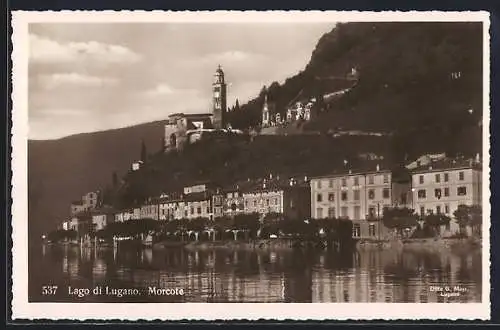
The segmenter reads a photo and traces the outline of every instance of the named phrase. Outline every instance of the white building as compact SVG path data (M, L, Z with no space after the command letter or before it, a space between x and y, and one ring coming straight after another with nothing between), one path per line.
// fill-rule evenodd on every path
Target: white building
M311 178L311 215L312 219L335 218L347 218L353 221L353 237L372 237L380 234L383 229L379 227L379 219L382 218L384 209L391 207L410 207L411 195L409 174L404 180L394 180L392 170L382 169L377 165L370 169L354 171L348 170L324 176Z
M474 160L459 160L445 159L438 161L432 162L424 166L417 167L412 172L412 185L414 208L419 215L424 216L431 213L440 214L444 214L452 218L449 227L444 229L451 234L459 230L458 225L454 218L453 214L459 205L481 205L482 201L482 173L481 164Z

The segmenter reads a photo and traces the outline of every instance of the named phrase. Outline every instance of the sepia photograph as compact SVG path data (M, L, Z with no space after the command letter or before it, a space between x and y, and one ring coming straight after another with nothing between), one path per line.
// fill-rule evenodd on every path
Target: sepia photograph
M456 13L312 12L123 12L69 12L13 12L13 218L13 280L16 293L13 313L24 317L99 318L267 318L401 318L407 317L438 318L489 318L489 55L488 15L483 12ZM351 302L365 305L352 312Z

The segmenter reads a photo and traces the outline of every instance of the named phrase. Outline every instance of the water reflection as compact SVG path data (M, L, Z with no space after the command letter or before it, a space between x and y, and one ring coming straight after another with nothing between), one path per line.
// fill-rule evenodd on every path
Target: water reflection
M56 284L61 288L51 301L75 301L67 292L67 286L86 288L106 285L116 288L137 288L146 289L150 286L165 288L183 288L185 295L181 297L163 296L144 296L120 298L90 296L78 299L89 302L104 301L153 301L222 302L481 302L481 256L479 251L467 254L396 251L364 251L342 256L332 252L295 251L281 252L227 251L220 250L191 252L181 249L154 251L150 249L82 248L75 246L47 246L31 254L30 265L30 301L45 301L49 298L40 296L41 285ZM457 296L445 297L429 289L433 286L459 286L466 290Z

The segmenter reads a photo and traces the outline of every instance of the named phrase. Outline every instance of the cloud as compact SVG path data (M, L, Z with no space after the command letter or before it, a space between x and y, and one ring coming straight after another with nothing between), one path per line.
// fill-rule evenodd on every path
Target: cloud
M161 96L177 94L196 94L198 90L192 89L176 89L165 83L161 83L157 85L152 89L143 92L144 95L149 96Z
M73 72L71 73L59 73L39 75L38 79L39 83L46 89L51 89L59 87L59 86L74 85L90 87L101 87L115 85L118 83L118 80L114 78L91 76Z
M246 52L238 50L231 50L222 52L214 53L210 53L200 57L191 58L183 61L183 64L186 64L190 66L197 65L203 65L201 66L210 65L214 65L219 64L223 65L232 64L240 64L243 62L250 62L254 63L258 61L262 61L266 59L266 56L262 54L253 52Z
M100 43L95 41L83 42L78 42L60 43L54 40L34 34L30 34L30 38L29 57L31 61L36 62L48 63L71 62L85 61L86 60L99 61L107 63L134 63L141 60L141 56L128 48L120 45Z

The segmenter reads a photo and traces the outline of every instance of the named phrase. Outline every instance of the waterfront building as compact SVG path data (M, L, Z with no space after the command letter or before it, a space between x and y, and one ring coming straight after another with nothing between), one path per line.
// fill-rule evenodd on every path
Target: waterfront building
M158 201L154 200L150 200L146 202L140 208L140 218L143 219L150 219L159 220L159 205Z
M103 230L109 223L114 222L115 219L114 214L114 210L110 208L100 208L102 209L98 209L91 211L92 223L92 227L94 232L101 230Z
M243 194L240 190L238 185L224 190L223 214L229 216L233 216L237 214L245 213L245 207Z
M276 180L264 180L243 189L244 213L258 213L264 216L269 213L277 213L282 214L285 218L294 219L300 219L305 220L310 218L310 189L308 183L299 183L294 179L290 179L288 182Z
M328 175L311 178L310 184L311 188L311 214L313 219L332 218L345 218L353 221L353 236L361 238L378 238L387 234L387 229L382 225L380 220L383 216L384 209L391 207L406 207L411 208L411 179L409 173L402 171L394 171L381 167L379 163L372 167L373 164L367 163L365 169L340 171Z
M441 159L413 169L412 174L412 189L413 193L414 209L422 218L431 213L438 214L443 214L452 218L449 224L443 228L442 236L450 235L459 231L459 227L453 216L459 205L481 205L482 201L482 169L481 164L478 160L468 159Z
M115 213L115 222L123 222L131 220L136 220L140 219L140 208L129 208L131 209L127 209L119 211Z
M225 199L224 192L219 189L217 192L212 195L212 208L213 218L219 218L223 216L224 214Z

